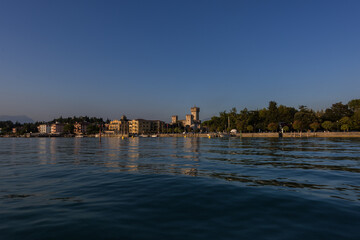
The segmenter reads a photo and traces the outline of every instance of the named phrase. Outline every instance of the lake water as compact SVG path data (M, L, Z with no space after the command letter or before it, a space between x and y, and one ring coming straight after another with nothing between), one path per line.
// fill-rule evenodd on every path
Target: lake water
M308 239L360 239L360 139L254 139L160 138L133 138L127 139L103 138L101 142L94 138L0 138L0 239Z

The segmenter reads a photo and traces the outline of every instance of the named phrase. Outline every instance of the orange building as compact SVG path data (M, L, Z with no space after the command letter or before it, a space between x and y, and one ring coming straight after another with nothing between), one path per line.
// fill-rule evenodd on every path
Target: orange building
M52 124L51 127L51 132L52 134L56 134L57 132L57 134L65 132L64 131L64 124L60 123L57 122L57 123Z

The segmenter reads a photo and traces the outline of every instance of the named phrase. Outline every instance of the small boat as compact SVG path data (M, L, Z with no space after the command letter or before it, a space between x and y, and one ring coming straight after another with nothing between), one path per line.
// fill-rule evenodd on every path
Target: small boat
M152 138L158 137L158 135L156 134L151 135Z
M142 134L138 136L141 137L145 138L146 136L146 138L150 136L148 135Z
M230 134L226 133L220 133L219 132L218 137L223 138L229 138L230 136Z

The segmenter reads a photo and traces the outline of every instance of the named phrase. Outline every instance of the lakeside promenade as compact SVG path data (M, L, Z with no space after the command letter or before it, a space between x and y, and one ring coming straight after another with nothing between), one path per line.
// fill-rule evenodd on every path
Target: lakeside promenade
M309 137L328 138L360 138L360 132L290 132L286 133L283 133L283 138L300 138L298 137L305 138ZM184 134L180 133L172 133L168 134L157 134L158 137L193 137L218 138L220 134L218 133L188 133ZM231 135L231 137L248 138L279 138L279 132L269 132L267 133L238 133L234 135ZM102 135L102 137L119 137L117 138L126 137L130 137L127 135L119 135L115 134L113 135Z
M360 138L360 132L299 132L290 132L288 133L283 133L283 137L286 138L309 137L330 138L354 138L352 137ZM254 138L277 138L279 137L279 133L275 132L276 133L238 133L232 137ZM197 134L160 134L159 137L185 137L183 136L190 137L217 137L218 133L201 133Z
M342 138L360 138L360 132L288 132L281 134L283 138ZM185 134L181 133L172 133L168 134L156 134L157 137L183 137L193 138L197 137L214 138L229 137L227 136L219 136L223 133L187 133ZM247 138L279 138L279 132L268 132L266 133L238 133L230 136L230 137ZM59 134L51 135L27 134L19 136L9 135L0 136L0 138L29 138L46 137L50 138L55 137L79 137L75 135L57 135ZM132 137L128 135L114 134L102 134L101 137L104 138L127 138ZM80 137L99 138L98 134L96 135L84 135ZM135 136L141 138L144 136ZM150 139L151 137L149 134L148 136Z

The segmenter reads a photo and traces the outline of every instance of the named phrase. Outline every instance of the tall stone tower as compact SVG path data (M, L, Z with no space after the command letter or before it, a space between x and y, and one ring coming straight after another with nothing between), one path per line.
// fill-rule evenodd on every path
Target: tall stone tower
M178 116L177 115L173 115L172 118L172 124L174 124L178 122Z
M199 121L199 116L200 108L196 107L192 107L191 110L191 115L193 116L193 120L195 121Z
M186 126L191 126L193 123L193 115L189 114L186 115L185 126L188 125Z

